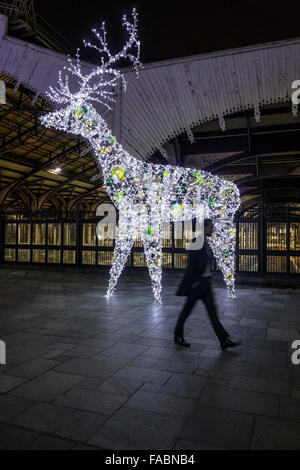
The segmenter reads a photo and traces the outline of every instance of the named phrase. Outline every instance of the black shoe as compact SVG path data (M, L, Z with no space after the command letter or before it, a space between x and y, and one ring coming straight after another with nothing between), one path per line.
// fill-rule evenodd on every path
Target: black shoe
M182 346L186 347L190 347L191 345L190 343L186 342L184 338L179 336L178 337L174 336L174 342L179 345Z
M242 344L242 342L240 341L233 342L230 338L226 338L225 341L220 343L222 350L229 348L238 346Z

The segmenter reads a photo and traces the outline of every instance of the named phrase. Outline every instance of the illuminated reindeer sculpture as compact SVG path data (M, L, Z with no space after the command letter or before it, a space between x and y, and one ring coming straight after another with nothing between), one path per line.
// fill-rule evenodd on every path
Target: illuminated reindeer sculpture
M112 201L119 211L119 224L117 230L108 290L108 295L112 294L138 233L140 233L150 274L155 299L161 302L162 250L162 226L164 222L191 221L193 217L202 223L204 215L215 220L215 231L209 242L218 264L222 271L230 296L234 294L233 216L239 205L239 191L234 184L204 171L167 165L148 164L129 155L116 140L105 122L92 105L93 102L98 102L110 109L109 102L114 101L112 95L120 78L125 89L126 82L122 73L112 67L121 58L130 59L137 73L140 66L139 58L140 44L137 38L137 12L133 10L133 20L131 24L124 15L123 23L129 35L129 39L121 51L115 55L111 55L107 45L105 26L103 22L100 33L94 30L98 40L98 45L87 43L85 45L96 49L101 55L101 65L85 76L82 72L78 54L76 64L69 58L65 69L78 79L78 88L76 92L70 91L69 78L59 73L58 87L54 89L50 87L49 98L63 107L42 117L41 121L45 126L59 129L75 135L79 135L88 140L102 169L105 188ZM136 50L136 55L129 51Z

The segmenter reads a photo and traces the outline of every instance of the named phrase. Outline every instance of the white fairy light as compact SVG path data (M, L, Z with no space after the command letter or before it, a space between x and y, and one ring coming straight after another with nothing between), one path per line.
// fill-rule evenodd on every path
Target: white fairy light
M133 64L137 72L141 65L139 61L140 43L137 38L137 12L133 9L133 24L124 15L123 23L129 35L129 39L121 51L113 56L108 49L104 22L100 32L94 31L100 45L85 43L87 47L95 48L102 56L100 65L87 75L82 74L78 52L75 65L69 57L69 65L66 70L77 77L79 90L75 93L70 91L68 75L63 79L60 71L58 83L60 88L50 88L49 98L53 101L67 106L40 118L46 127L54 127L75 135L79 135L88 140L96 155L97 162L101 165L106 191L119 211L119 221L107 295L112 295L137 235L141 235L155 299L161 302L162 252L162 224L167 221L173 222L190 220L195 217L201 222L205 216L215 220L215 231L209 242L222 272L230 295L234 294L233 216L240 204L239 191L235 184L204 171L173 166L148 164L133 157L118 143L105 122L92 105L93 101L109 107L113 100L114 88L120 78L125 88L126 83L123 75L119 70L110 68L121 58L128 58ZM129 51L136 47L136 55Z

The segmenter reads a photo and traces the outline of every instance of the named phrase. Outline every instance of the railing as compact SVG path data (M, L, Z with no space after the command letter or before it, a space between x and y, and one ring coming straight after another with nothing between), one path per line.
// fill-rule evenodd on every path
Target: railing
M33 8L18 8L19 2L14 2L14 5L9 2L2 2L0 4L0 10L10 18L16 20L24 21L36 35L41 37L49 46L58 51L67 54L74 55L76 52L76 48L63 34L58 31L40 15L33 10Z

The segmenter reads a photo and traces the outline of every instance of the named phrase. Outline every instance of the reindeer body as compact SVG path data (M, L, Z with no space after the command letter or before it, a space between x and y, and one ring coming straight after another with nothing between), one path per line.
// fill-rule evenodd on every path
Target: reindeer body
M112 294L138 233L141 235L155 299L161 302L162 250L162 226L164 222L186 221L196 217L201 222L204 216L213 218L215 222L215 231L209 242L224 276L230 295L234 293L233 216L239 205L239 191L235 185L207 172L168 165L156 165L143 162L129 155L115 139L106 123L89 101L98 101L90 95L97 94L108 99L107 95L111 94L105 86L115 86L117 78L123 78L119 71L107 68L103 60L101 67L86 77L81 74L80 65L77 56L77 66L72 65L67 69L80 77L81 90L75 95L70 92L67 78L64 84L59 76L60 90L51 90L50 98L61 103L69 103L67 108L53 112L41 118L44 125L54 127L75 135L79 135L88 140L93 148L96 160L101 165L104 183L107 193L119 211L119 220L108 290L108 294ZM102 47L101 51L108 55L110 64L123 55L111 56L107 48L104 28L103 37L97 35ZM136 39L136 16L133 26L125 20L126 29L132 34L124 52ZM101 82L95 85L88 84L91 78L102 76L105 71L111 77L104 87ZM137 59L130 54L124 55L137 64Z

